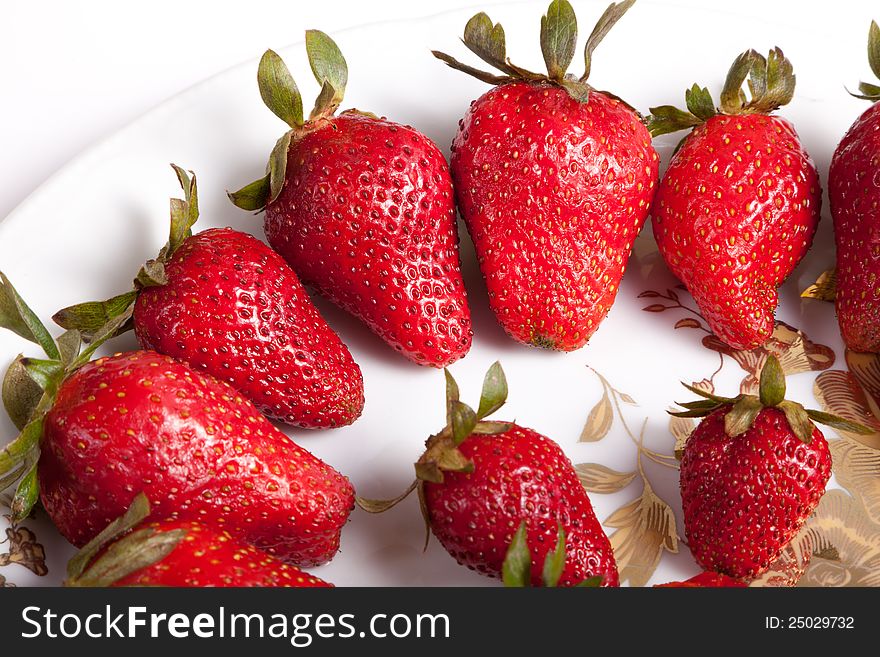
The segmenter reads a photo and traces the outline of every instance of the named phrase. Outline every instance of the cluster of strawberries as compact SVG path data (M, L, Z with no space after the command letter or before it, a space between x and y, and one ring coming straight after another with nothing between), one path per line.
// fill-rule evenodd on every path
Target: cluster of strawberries
M310 429L354 423L364 407L363 377L351 354L310 301L304 283L364 322L389 345L417 364L444 367L467 354L473 334L459 260L456 203L474 243L493 311L511 338L539 347L569 351L585 345L613 304L633 244L650 212L657 243L669 267L687 286L716 335L736 349L761 345L771 334L778 287L807 252L816 229L822 197L816 170L789 122L770 114L793 97L795 76L781 51L742 53L731 67L717 109L708 90L695 86L686 92L687 110L656 107L646 119L615 95L594 89L588 82L594 49L635 0L610 5L586 41L584 75L568 74L577 41L576 19L568 1L553 0L540 26L547 74L531 72L508 61L503 28L480 12L465 26L464 45L499 72L483 72L436 51L443 62L493 85L464 115L452 147L451 167L431 141L414 129L355 109L336 114L347 83L347 64L335 43L319 30L306 32L308 59L321 91L307 119L298 87L278 55L267 50L258 69L262 100L289 128L271 151L266 176L229 195L237 207L264 211L267 244L230 228L191 232L199 214L196 176L174 166L185 198L172 200L169 242L138 271L132 289L113 298L64 308L53 319L67 331L54 340L4 276L0 282L0 324L42 347L46 358L17 357L4 378L2 400L21 434L0 453L0 489L15 487L12 506L15 521L26 517L39 500L62 534L83 551L70 563L69 585L327 585L297 569L331 560L356 500L366 511L382 511L397 502L356 498L349 479L288 439L270 420ZM417 491L427 525L457 561L511 585L617 586L614 554L572 466L556 443L530 429L486 418L504 404L508 384L497 362L487 373L477 410L460 401L457 383L446 373L447 426L428 439L409 492ZM683 405L687 417L705 417L683 450L681 488L689 546L706 572L690 585L742 585L766 570L816 507L830 475L830 452L813 420L859 432L861 427L785 400L782 370L772 356L763 368L759 396L718 397L693 388L703 399ZM880 118L875 105L854 125L835 155L830 180L840 262L838 304L843 337L852 348L877 350L880 289L875 273L880 255L870 222L880 197ZM660 183L652 136L689 128ZM90 360L100 345L132 328L143 350ZM871 64L880 77L880 30L871 25ZM862 84L864 97L880 99L880 87Z

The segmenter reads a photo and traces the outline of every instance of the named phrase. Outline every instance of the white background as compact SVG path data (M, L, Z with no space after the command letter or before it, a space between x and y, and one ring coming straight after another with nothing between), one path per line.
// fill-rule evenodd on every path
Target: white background
M278 48L301 39L304 29L315 27L331 33L358 24L427 15L463 7L489 8L499 0L221 0L208 1L154 0L139 3L104 0L73 2L68 0L4 1L0 47L0 88L4 94L0 111L0 218L7 214L46 178L89 144L110 134L161 101L203 79L243 61L257 57L268 47ZM819 26L826 32L851 33L863 48L868 21L880 17L880 5L865 0L738 0L734 3L708 0L638 0L642 4L711 6L722 12L735 11L773 22ZM597 11L586 0L572 2L586 26ZM669 26L658 25L656 45L660 64ZM856 81L868 71L842 71L839 79ZM750 46L748 33L742 35L744 49ZM538 0L537 9L546 8L547 0ZM388 62L389 75L393 75L394 62Z

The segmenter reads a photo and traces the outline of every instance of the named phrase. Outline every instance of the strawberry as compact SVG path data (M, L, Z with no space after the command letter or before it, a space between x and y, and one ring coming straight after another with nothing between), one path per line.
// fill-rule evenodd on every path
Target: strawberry
M689 547L699 565L706 570L716 571L737 579L750 580L765 572L801 528L820 501L831 473L831 458L827 442L813 420L847 431L872 433L868 428L820 411L806 410L799 404L785 400L785 381L780 362L771 354L761 370L759 396L741 394L734 398L718 397L691 386L686 386L704 399L682 404L687 410L673 415L704 418L686 441L680 465L680 483L685 529Z
M227 532L208 528L195 521L145 522L150 513L150 507L146 497L140 493L125 515L112 523L69 562L66 586L91 587L163 586L168 587L273 587L325 588L331 585L252 546L240 543Z
M443 367L466 355L471 343L471 322L460 267L452 185L446 161L436 145L416 130L355 109L334 115L343 98L348 75L346 62L335 43L324 32L306 31L306 46L311 67L322 89L311 115L304 121L301 96L285 64L274 51L266 51L259 65L258 80L263 101L290 128L272 150L267 176L229 195L233 203L247 210L265 209L265 232L270 245L283 256L305 283L366 323L383 340L417 364Z
M355 502L349 479L287 438L250 403L227 384L157 352L139 351L89 361L95 350L124 325L127 317L118 314L99 330L82 353L79 331L69 330L55 341L7 280L0 273L0 324L44 348L48 359L17 358L4 379L3 400L12 418L19 418L20 435L0 453L0 491L19 481L13 501L13 519L26 518L38 498L61 534L77 547L85 544L128 508L137 493L144 492L153 503L152 520L193 520L226 531L243 542L264 548L279 559L303 566L327 562L338 549L341 531Z
M504 30L484 13L477 14L465 25L464 45L504 75L482 72L437 51L433 54L453 68L497 86L472 103L460 124L452 146L451 168L459 209L473 241L494 313L505 331L514 339L525 344L565 351L579 349L589 340L612 306L635 239L647 217L658 176L658 157L638 113L614 95L593 89L587 82L593 50L635 0L610 5L597 24L585 47L586 72L579 79L564 73L572 59L577 38L575 14L567 0L553 0L541 24L541 44L549 74L534 73L511 64L506 56Z
M753 50L740 54L731 67L721 95L720 108L716 109L709 91L695 85L686 92L687 112L671 106L652 107L649 125L654 137L686 128L694 128L680 144L658 188L652 218L657 245L671 271L685 284L716 336L735 349L751 349L764 343L772 333L778 297L777 290L809 249L820 216L821 190L815 166L802 146L793 126L786 119L768 114L791 100L796 86L792 66L777 47L765 58ZM751 99L740 89L748 75Z
M836 307L839 325L844 342L852 350L864 352L880 352L880 289L877 282L880 271L880 226L876 209L880 203L880 103L880 86L861 82L859 97L872 101L872 106L857 119L836 148L829 171L829 196L834 225L837 250L837 276ZM870 26L868 51L871 69L880 78L880 29L875 21Z
M487 421L483 419L503 405L507 395L507 383L500 365L495 362L485 377L480 403L477 411L459 401L458 385L446 371L447 426L427 440L425 452L415 465L417 480L403 496L392 501L358 500L363 509L373 512L383 511L417 488L427 525L444 547L459 563L491 577L502 577L505 556L519 526L524 522L531 567L531 582L538 586L542 581L542 565L559 540L559 531L564 532L564 567L556 580L559 586L573 586L593 577L602 577L602 586L618 586L618 574L610 543L595 515L588 497L570 461L556 443L532 430L507 422Z
M251 235L227 228L206 230L192 236L191 228L198 218L197 177L172 164L187 198L172 200L170 239L157 258L147 263L138 274L134 290L102 302L90 302L63 309L53 319L66 329L78 329L88 338L112 315L132 315L133 328L142 347L175 357L198 369L231 384L270 418L305 428L325 428L350 424L360 416L364 403L362 373L344 344L323 319L292 270L277 253Z
M705 571L683 581L676 581L655 585L654 588L739 588L748 587L745 583L720 573Z

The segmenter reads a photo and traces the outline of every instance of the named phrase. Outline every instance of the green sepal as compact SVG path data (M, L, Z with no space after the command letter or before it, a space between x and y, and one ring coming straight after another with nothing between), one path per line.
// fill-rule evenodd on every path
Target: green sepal
M505 587L529 587L531 583L531 557L527 542L527 534L526 521L523 520L514 534L502 565L502 580Z
M30 378L44 391L53 391L57 389L64 372L64 367L60 361L56 360L37 359L24 357L21 362Z
M412 483L403 493L396 497L391 499L375 499L356 496L356 504L363 510L369 513L382 513L395 506L411 494L414 489L419 485L419 479L415 479Z
M18 472L19 477L36 462L39 455L39 443L42 436L43 426L43 418L41 414L37 414L24 428L12 442L6 445L0 453L0 476L6 480L7 476L14 472ZM6 487L12 484L14 480L6 483Z
M318 30L307 30L305 38L306 49L310 66L314 76L322 89L310 118L321 116L332 115L341 103L343 99L348 79L348 70L346 61L336 43L326 34Z
M79 330L75 329L69 329L59 336L56 341L61 357L61 363L65 368L73 363L79 354L83 344L82 336Z
M692 128L703 123L703 120L693 114L670 105L652 107L649 110L650 114L647 118L647 126L652 137L655 137L676 132L683 130Z
M444 372L446 385L446 406L447 410L446 417L447 425L452 425L452 403L460 400L460 392L457 383L448 368L444 368Z
M720 108L726 114L769 113L790 102L794 93L796 80L791 63L779 48L774 48L769 53L767 59L752 49L742 53L736 58L729 71L720 98ZM751 99L747 97L742 87L747 78Z
M563 79L573 58L577 41L577 23L575 13L570 3L566 0L553 0L550 4L545 15L541 17L540 44L548 75L552 79L558 81Z
M187 534L186 530L182 529L167 531L158 531L152 528L135 531L111 544L106 550L85 572L75 579L65 581L65 587L108 587L128 576L162 561L174 551Z
M135 279L135 284L138 289L157 286L162 286L166 285L168 281L164 263L161 259L151 259L144 263L138 272Z
M20 296L10 282L6 275L0 272L0 327L8 329L23 338L40 346L49 358L60 359L60 354L50 334L46 328Z
M192 233L192 227L198 219L199 215L198 197L196 176L192 171L188 172L182 168L172 163L171 166L175 172L186 197L182 200L173 198L170 201L170 213L171 217L169 239L163 259L169 258Z
M799 439L803 442L807 444L811 442L814 426L808 414L800 404L789 401L782 401L777 407L784 412L788 425Z
M463 42L477 56L492 67L501 71L503 75L486 72L465 64L442 52L432 51L433 55L451 67L492 85L499 85L518 80L534 83L549 82L566 90L573 99L587 103L591 89L587 82L591 68L593 51L616 23L633 4L635 0L611 4L602 15L588 38L584 54L585 72L579 79L565 73L573 58L577 37L577 24L575 14L568 0L553 0L541 21L541 49L547 69L547 75L536 73L515 65L507 58L505 34L500 24L496 24L483 12L474 15L468 22L465 28Z
M452 401L450 404L450 413L452 438L454 445L459 445L471 435L477 423L477 416L471 407L459 401Z
M724 418L725 432L728 436L733 437L740 435L750 429L758 415L764 407L759 398L752 396L743 396L740 400L736 402Z
M468 459L464 455L460 450L454 448L443 450L440 454L436 462L441 471L448 472L459 472L466 473L473 472L474 468L473 462Z
M86 342L91 342L96 334L110 319L123 312L136 301L138 291L133 290L113 297L104 301L82 303L67 307L57 312L53 317L53 322L66 329L79 331Z
M809 409L805 412L809 418L814 421L845 432L854 433L861 435L871 435L877 433L876 429L864 425L832 414L816 410Z
M773 407L779 405L785 398L786 388L785 375L781 365L777 357L771 354L767 358L761 371L759 383L759 395L761 403L766 407Z
M692 115L704 121L716 115L717 113L711 94L707 88L701 87L695 83L690 89L686 90L685 95L686 106Z
M543 567L542 574L543 583L545 587L556 587L563 572L566 560L566 538L564 530L561 524L558 527L556 544L553 550L547 553Z
M591 73L593 52L599 44L607 35L614 26L633 5L636 0L625 0L622 2L610 4L597 22L588 38L585 48L584 56L585 64L585 70L580 79L582 82L588 80Z
M870 23L867 48L869 64L876 78L880 78L880 28L874 20ZM880 100L880 86L866 82L860 82L859 87L860 93L848 92L854 97L875 102Z
M730 398L717 395L710 393L695 386L682 382L683 386L690 391L699 396L716 402L722 404L733 403L740 398Z
M33 379L28 372L23 362L23 356L19 355L13 361L5 373L2 385L2 398L4 407L14 426L20 431L24 428L31 418L43 393L42 388Z
M151 509L149 501L144 493L139 493L134 499L124 514L114 520L89 542L67 563L67 579L77 579L101 549L111 540L134 528L150 515Z
M506 401L508 394L508 386L505 375L501 366L500 362L496 361L491 365L484 378L479 405L476 415L477 419L481 420L493 413L503 406Z
M271 192L271 187L270 183L271 175L268 174L263 177L233 192L227 192L228 199L236 206L247 211L258 211L263 209L268 203Z
M495 421L479 421L472 430L472 434L477 435L495 435L505 433L511 430L512 426L511 423Z
M420 461L415 463L415 468L416 476L419 481L429 482L437 484L443 483L444 479L443 473L436 461Z
M20 480L12 500L11 507L11 520L12 524L17 524L29 517L39 498L39 489L37 468L37 464L35 461Z
M513 73L507 61L505 32L501 24L494 24L486 13L480 12L472 17L465 26L462 41L470 50L486 63L503 72L509 74Z
M596 575L587 578L576 584L575 587L593 588L597 588L601 587L604 580L604 577L600 575Z
M280 194L285 183L289 149L293 136L293 131L288 131L278 139L270 155L268 166L269 182L269 196L268 203L273 202Z
M432 50L432 55L446 64L451 68L467 74L479 80L487 83L491 85L500 85L511 81L515 78L508 76L501 76L487 72L481 70L463 63L452 57L440 51Z
M301 95L295 82L288 68L279 55L270 49L265 52L259 64L257 78L261 97L268 108L291 128L296 128L303 125L303 104Z
M880 80L880 28L876 22L872 20L869 28L868 45L868 58L870 67L875 76Z

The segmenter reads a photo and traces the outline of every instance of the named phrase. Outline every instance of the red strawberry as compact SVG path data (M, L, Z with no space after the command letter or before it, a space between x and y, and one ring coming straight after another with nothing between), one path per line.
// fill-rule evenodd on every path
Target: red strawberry
M880 286L877 281L880 274L880 222L877 209L880 205L880 103L880 86L861 82L859 97L872 101L873 105L860 116L843 138L834 153L829 173L829 196L834 223L837 251L837 278L836 305L838 320L843 340L850 349L863 352L880 352ZM874 74L880 78L880 30L876 22L872 22L869 34L869 59Z
M655 585L655 588L704 588L708 587L719 588L727 588L746 587L746 584L721 573L705 571L684 581L676 581Z
M588 497L570 461L556 443L532 430L509 423L483 420L502 406L507 396L507 385L501 366L496 362L486 374L478 412L459 401L457 384L447 370L447 426L427 441L427 449L416 465L417 481L412 488L418 488L426 521L445 549L460 563L491 577L501 577L506 554L521 523L525 523L527 536L525 547L530 550L532 584L541 584L544 561L559 540L559 531L564 532L564 567L558 579L558 586L572 586L596 576L602 576L602 586L618 586L618 574L610 543L595 515ZM360 500L362 507L369 511L381 511L397 501L383 502Z
M345 477L288 439L230 386L155 352L133 352L91 362L78 369L63 382L45 419L39 470L42 503L60 532L75 545L82 545L127 508L136 494L143 491L154 504L153 518L197 519L222 529L281 558L302 566L327 562L338 549L340 532L354 503L352 486Z
M592 89L587 81L593 49L632 4L633 0L611 5L600 19L586 47L587 72L579 79L565 75L576 44L576 22L573 10L566 0L553 0L542 22L541 41L549 75L533 73L512 65L506 58L504 30L480 12L465 26L464 44L504 75L480 72L438 51L433 54L451 66L497 86L472 103L461 122L452 147L451 167L458 205L474 243L493 310L506 333L525 344L567 351L580 348L589 340L612 306L634 242L647 216L658 175L658 158L639 113L615 96Z
M157 259L146 264L137 277L135 290L103 302L83 303L60 311L54 318L61 326L91 335L111 316L133 314L133 327L142 347L168 354L231 384L269 417L305 428L325 428L350 424L360 416L364 402L362 373L344 344L323 319L292 270L277 253L250 235L230 229L210 229L191 236L190 229L198 217L196 178L174 165L187 199L172 199L171 237Z
M653 211L653 230L660 251L673 273L686 285L713 331L734 349L749 349L764 343L773 331L778 288L809 249L819 218L822 193L816 170L790 122L768 113L791 101L796 83L791 65L778 48L771 51L767 59L751 49L738 57L731 68L721 95L720 109L715 109L710 92L695 85L685 93L689 113L670 106L652 108L649 123L653 136L693 127L676 152L658 188ZM752 98L747 101L741 87L748 74Z
M686 417L705 417L687 440L681 461L680 482L685 528L689 547L700 567L740 579L751 579L765 572L801 528L818 504L831 473L831 459L827 443L813 420L838 428L861 433L870 432L867 428L819 411L805 410L800 404L784 400L785 380L779 360L769 355L761 373L759 397L742 394L735 398L718 397L687 386L704 399L682 405L689 410L675 414Z
M208 528L195 521L142 522L151 512L145 496L140 494L126 515L113 523L80 552L69 564L66 586L110 586L117 587L140 586L189 587L273 587L325 588L331 585L252 546L240 543L227 532Z
M358 318L395 349L418 364L442 367L464 356L470 348L472 329L460 268L452 186L446 161L436 145L416 130L354 109L333 116L342 99L347 79L347 65L335 43L324 33L312 30L305 33L309 60L322 91L308 120L303 119L301 98L286 66L272 50L265 52L258 73L261 94L268 107L291 127L274 148L266 176L229 196L237 206L250 210L265 209L265 231L269 242L289 263L305 282Z

